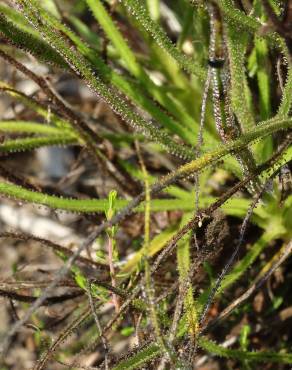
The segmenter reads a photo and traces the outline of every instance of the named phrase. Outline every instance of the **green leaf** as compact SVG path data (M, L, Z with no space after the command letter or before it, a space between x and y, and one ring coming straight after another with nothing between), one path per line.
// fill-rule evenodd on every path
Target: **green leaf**
M61 141L63 135L64 136L67 135L73 139L75 137L73 132L68 130L68 132L63 132L65 131L60 129L53 126L27 121L16 120L10 121L6 121L2 120L4 121L0 121L0 132L11 133L17 133L21 134L25 133L37 135L59 136Z
M161 349L158 345L154 344L151 344L138 352L127 358L123 360L122 360L116 365L111 369L114 370L128 370L137 369L141 367L143 365L155 358L161 353Z
M115 211L117 195L117 191L115 190L111 190L108 196L108 205L106 211L105 210L107 220L110 220L113 216Z
M255 352L250 352L230 349L219 345L209 340L205 338L200 338L199 342L199 346L204 349L210 353L223 357L230 358L243 361L246 360L253 362L279 363L290 364L292 363L292 354L288 353L282 353L265 351L259 352L253 351Z
M178 242L177 247L177 265L179 273L179 278L180 284L183 284L188 275L189 269L191 264L190 253L190 249L191 247L190 242L191 232L189 232ZM193 287L191 283L190 285L184 299L184 306L186 315L188 330L192 338L196 338L199 328L198 312L197 310L196 303L193 296ZM189 220L191 216L190 214L185 214L180 224L180 228L184 226Z
M121 335L126 336L124 337L129 337L131 335L135 332L135 328L131 326L127 326L129 327L125 327L120 331Z
M176 104L174 100L170 99L168 95L164 93L162 89L154 84L137 60L135 55L130 48L127 42L118 29L110 16L102 4L100 0L86 0L95 17L101 25L109 39L113 43L121 57L121 61L126 61L125 67L134 75L148 91L150 95L154 97L161 104L173 114L176 118L185 122L189 130L194 131L195 123L193 119L186 114L184 109ZM190 133L185 136L186 132L182 127L178 128L178 122L172 122L168 127L172 129L181 136L188 142L190 142ZM191 137L195 138L195 133ZM169 122L168 118L167 122Z
M183 68L188 72L197 76L204 81L206 76L206 71L194 60L190 58L184 54L173 44L159 24L152 20L148 13L146 8L142 4L140 0L124 0L123 3L127 8L129 12L133 15L140 26L148 33L150 33L156 43L163 49L172 56L175 61Z
M50 46L35 34L35 32L31 32L29 28L25 26L25 31L21 29L10 21L5 18L1 13L0 15L0 32L14 44L22 50L31 54L36 57L40 60L46 63L53 64L65 69L69 68L67 64L59 54ZM28 28L30 32L27 32Z

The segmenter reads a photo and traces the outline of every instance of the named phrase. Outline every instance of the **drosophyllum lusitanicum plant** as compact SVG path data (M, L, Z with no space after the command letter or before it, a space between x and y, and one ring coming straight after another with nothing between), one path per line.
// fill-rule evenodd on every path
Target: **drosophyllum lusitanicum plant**
M0 2L0 54L3 73L0 88L4 102L0 122L1 140L0 191L3 207L13 212L22 222L16 223L1 215L1 251L25 248L25 255L19 254L1 280L0 295L11 318L7 331L1 333L2 369L57 369L61 368L104 369L217 369L284 369L292 363L291 336L288 325L291 290L290 264L292 217L291 175L292 27L292 2L277 0L179 0L175 1L159 0L10 0ZM56 168L65 155L70 163L56 177L43 166L43 152L51 168ZM56 231L64 227L74 236L74 242L65 242ZM24 227L32 219L50 226L50 234L44 228ZM37 265L44 252L47 257L46 264L54 265L54 273ZM25 351L27 362L18 363L13 355L20 347ZM63 148L55 161L53 154L56 147Z

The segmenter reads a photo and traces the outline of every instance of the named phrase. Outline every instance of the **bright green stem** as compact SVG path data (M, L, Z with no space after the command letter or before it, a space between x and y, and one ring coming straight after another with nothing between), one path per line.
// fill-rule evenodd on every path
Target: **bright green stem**
M0 195L10 197L17 200L39 204L55 209L62 209L70 212L87 213L94 213L105 212L107 205L107 199L80 199L62 198L42 193L32 191L16 185L4 182L0 182ZM151 212L172 211L176 210L187 211L193 211L193 205L189 199L181 200L183 199L155 199L151 201ZM116 209L119 210L128 205L129 201L128 200L118 199L116 202ZM144 211L144 205L136 207L135 211L140 212Z
M5 153L18 152L35 149L46 146L63 145L76 144L77 142L76 138L71 136L64 137L58 136L49 136L51 137L45 136L47 137L36 137L20 139L10 140L5 140L4 143L0 144L0 153Z
M242 150L249 144L255 140L275 132L292 127L292 120L288 120L275 121L271 120L264 124L257 126L254 130L243 135L238 139L205 154L189 163L180 167L175 171L166 176L159 181L162 188L168 186L179 177L184 177L190 174L195 173L218 161L226 155ZM62 209L75 212L94 212L103 211L105 208L103 201L90 199L89 200L71 199L60 198L41 193L31 191L15 185L5 183L1 182L0 185L0 194L1 194L25 201L44 205L56 209ZM35 140L50 140L54 141L57 138L52 138L35 138ZM123 202L127 201L119 201Z
M82 141L78 139L77 135L70 129L62 127L57 127L39 123L27 121L0 121L0 132L6 133L27 134L41 135L46 135L50 136L55 140L54 145L64 145L64 140L68 140L68 143L83 145ZM136 139L143 140L143 137L136 135L124 133L119 133L99 132L100 136L104 138L109 140L114 143L124 142L131 143ZM5 151L5 146L8 150L8 148L18 148L16 149L27 150L34 149L39 147L38 141L32 140L30 145L30 141L26 138L24 139L17 139L19 144L20 142L21 144L19 148L17 147L16 143L13 147L12 139L10 145L4 146L8 142L3 143L1 147L3 152ZM45 145L50 145L50 139L48 139L48 143L45 143ZM68 124L65 120L64 125Z
M231 141L227 144L218 148L219 149L207 153L199 158L180 167L176 173L181 174L196 172L200 170L206 166L230 153L238 152L243 149L247 147L250 143L258 139L261 139L271 134L280 130L287 129L292 127L292 119L285 119L283 120L273 120L265 121L265 123L260 124L255 128L247 132L239 138L235 140Z
M68 136L68 132L64 132L64 130L62 130L53 126L31 122L18 120L14 120L16 121L0 121L0 132L13 133L24 133L35 134L55 136ZM70 137L75 137L75 135L74 134L70 132Z

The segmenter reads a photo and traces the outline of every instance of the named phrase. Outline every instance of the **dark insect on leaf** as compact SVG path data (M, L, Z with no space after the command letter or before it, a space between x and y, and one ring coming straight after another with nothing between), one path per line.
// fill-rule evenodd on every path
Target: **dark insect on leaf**
M223 59L208 59L208 65L213 68L219 69L223 67L225 62L225 60Z

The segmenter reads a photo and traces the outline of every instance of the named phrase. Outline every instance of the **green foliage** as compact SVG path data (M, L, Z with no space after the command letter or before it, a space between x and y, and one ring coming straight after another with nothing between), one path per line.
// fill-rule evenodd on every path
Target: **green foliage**
M19 21L19 17L17 17L17 24L22 26L23 29L17 27L2 14L0 14L0 31L9 41L22 50L30 53L42 61L54 64L63 68L68 68L67 64L60 55L37 35L33 32L31 28L25 24L23 28L22 21L23 17L20 17L20 23ZM19 13L15 13L9 8L9 12L8 14L11 19L15 19L14 15ZM6 7L1 6L1 11L5 14Z
M243 132L255 126L255 121L253 115L253 113L250 108L250 93L247 81L244 64L247 41L247 35L244 33L238 33L237 29L232 25L228 25L227 32L227 45L229 54L229 58L231 79L231 90L232 107L237 117ZM265 117L266 120L269 117Z
M106 86L103 82L92 69L90 64L87 61L77 50L73 50L67 43L65 39L60 32L52 31L52 27L56 27L57 20L41 9L36 1L20 1L19 3L23 8L24 13L32 23L47 40L59 53L76 73L83 78L87 85L106 101L112 108L119 115L136 129L141 132L143 132L146 136L158 141L172 153L183 157L192 158L192 151L186 147L179 146L166 133L156 128L148 122L141 116L132 110L124 98L115 91ZM40 24L38 20L41 15L43 20Z
M235 361L247 369L255 363L292 364L292 355L288 352L289 342L279 350L254 352L249 337L255 330L250 322L242 328L239 338L239 349L227 348L202 335L213 327L204 321L202 310L213 299L218 302L218 310L232 297L236 286L245 280L244 289L249 285L248 270L256 285L273 267L273 259L267 262L264 253L281 241L285 247L291 238L291 214L292 196L288 194L284 177L292 157L291 137L292 65L289 44L271 19L263 1L247 2L240 10L232 0L166 2L158 0L125 0L118 2L96 0L64 1L14 0L12 6L0 3L0 34L5 42L0 48L1 58L36 83L42 94L27 95L1 80L0 90L10 101L23 107L28 114L17 114L14 119L0 121L0 154L12 157L15 152L36 150L46 146L76 146L89 153L94 166L98 163L98 176L108 173L115 184L109 194L102 189L94 190L103 197L70 197L58 191L49 193L1 167L0 195L17 201L78 213L94 225L105 219L79 248L78 254L96 244L93 261L67 249L54 247L63 260L65 272L71 272L72 281L84 296L76 305L76 315L49 346L33 369L45 369L50 359L65 360L71 353L81 355L101 344L104 351L104 366L108 368L108 342L117 336L137 337L138 348L114 361L113 369L136 369L153 365L160 368L188 368L197 354L197 346L205 352ZM55 92L54 83L26 68L24 62L28 54L47 67L50 75L66 73L83 83L114 112L122 123L118 127L105 125L85 112L79 112ZM226 269L218 286L216 278L216 259L221 247L220 235L214 235L208 229L218 207L224 213L229 230L233 231L223 248L236 246L238 223L250 219L256 232L254 236L244 234L240 251L230 269ZM143 212L144 235L128 237L126 248L119 248L121 235L125 237L123 221L137 212ZM66 352L58 347L77 329L84 334ZM285 304L285 299L278 292L274 297L269 315ZM269 2L281 23L282 10L275 1ZM101 318L104 304L116 309ZM230 328L230 322L220 323L226 333ZM82 17L87 11L92 16L87 23ZM40 346L41 331L34 340ZM75 368L79 362L74 360L68 367ZM131 160L125 158L123 151L132 155ZM142 342L150 333L152 341ZM251 209L254 199L262 199ZM169 25L178 23L178 31ZM176 248L176 260L171 254ZM191 184L195 177L195 190Z
M159 24L152 20L148 13L146 8L142 4L141 0L125 0L124 3L128 10L135 18L139 26L145 30L145 31L150 33L156 43L168 53L176 60L178 64L188 72L193 74L197 76L203 81L206 75L202 67L193 59L189 58L178 50L168 37Z
M137 369L143 365L150 361L158 355L161 351L158 345L152 344L154 345L149 346L130 357L120 361L119 364L113 367L113 370L120 370Z
M188 280L188 275L190 268L191 264L191 260L190 256L191 250L190 240L191 236L189 232L178 242L177 249L177 265L179 273L179 278L182 289L184 283L187 278ZM188 289L184 299L184 305L186 314L188 330L191 337L196 338L198 333L199 325L198 314L196 304L194 300L194 295L193 288L191 285ZM187 213L185 217L182 221L182 226L188 221L190 217Z
M248 360L252 362L260 362L275 363L292 364L292 355L287 353L265 352L267 351L259 352L254 351L250 352L245 351L228 349L213 342L208 340L204 337L199 340L199 346L211 353L221 357L225 357L245 361L243 360ZM150 346L129 358L120 362L119 365L115 366L114 369L137 369L143 364L158 356L160 352L159 347L154 344Z
M200 342L200 346L209 352L219 356L235 359L243 361L248 360L251 362L258 362L277 363L292 364L292 355L288 353L284 353L268 352L264 351L260 352L250 352L238 350L234 350L220 346L209 340L201 338Z

